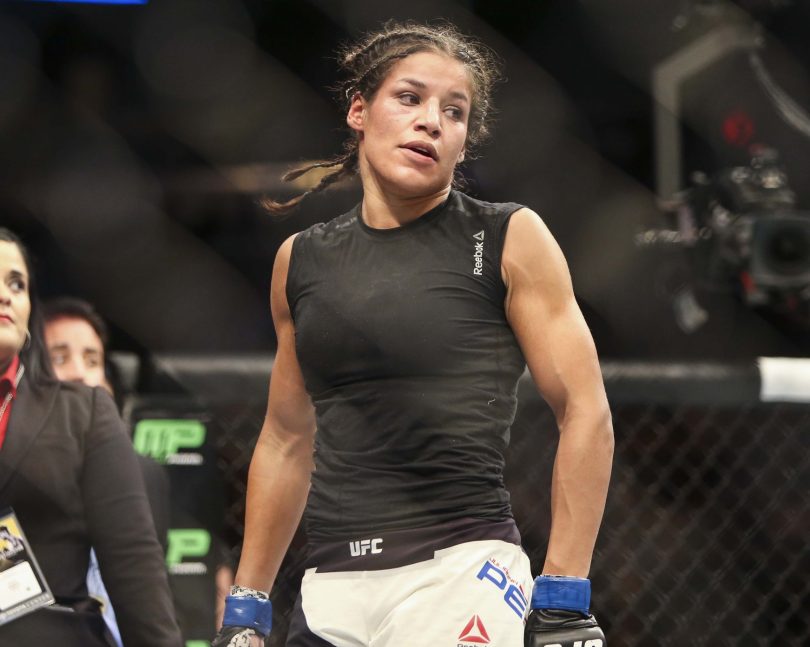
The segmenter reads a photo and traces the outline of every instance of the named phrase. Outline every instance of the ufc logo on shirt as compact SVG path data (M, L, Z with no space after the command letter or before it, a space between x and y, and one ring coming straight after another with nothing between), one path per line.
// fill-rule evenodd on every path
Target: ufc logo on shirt
M376 538L372 539L368 539L353 541L349 543L351 557L363 556L370 552L373 554L378 554L382 552L382 548L380 546L384 540L380 538Z

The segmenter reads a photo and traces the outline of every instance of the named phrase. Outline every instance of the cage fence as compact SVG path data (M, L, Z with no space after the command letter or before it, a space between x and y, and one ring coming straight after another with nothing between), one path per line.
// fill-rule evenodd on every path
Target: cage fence
M810 601L808 530L810 526L810 456L808 450L810 403L760 401L757 367L606 363L603 368L612 411L616 445L611 487L591 571L593 590L592 607L612 646L688 645L810 645L810 627L805 613ZM164 361L180 383L194 383L195 397L205 403L215 432L213 442L225 497L222 541L233 564L237 563L244 530L245 494L249 462L264 415L269 359L248 370L253 386L228 389L228 376L208 371L203 381L214 386L207 390L187 375L189 367L173 368L170 357ZM549 409L526 376L519 384L519 404L507 456L505 478L525 549L537 574L542 567L550 521L550 480L558 432ZM289 618L303 572L306 536L298 529L273 590L274 629L266 645L284 645Z

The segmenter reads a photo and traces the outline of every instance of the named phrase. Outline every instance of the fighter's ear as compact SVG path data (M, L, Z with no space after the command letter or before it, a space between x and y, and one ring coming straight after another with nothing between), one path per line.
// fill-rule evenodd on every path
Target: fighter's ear
M347 114L346 120L349 127L358 133L363 131L364 127L364 121L366 110L366 101L358 91L352 97Z

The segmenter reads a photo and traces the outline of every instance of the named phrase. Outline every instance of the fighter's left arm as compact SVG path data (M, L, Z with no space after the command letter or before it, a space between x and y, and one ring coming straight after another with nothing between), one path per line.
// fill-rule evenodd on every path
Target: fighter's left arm
M611 418L593 339L575 299L569 271L561 250L548 229L536 213L523 207L510 218L502 258L502 273L507 289L506 314L527 362L533 380L555 414L560 434L552 479L552 525L543 573L587 578L594 548L604 509L610 476L614 443Z

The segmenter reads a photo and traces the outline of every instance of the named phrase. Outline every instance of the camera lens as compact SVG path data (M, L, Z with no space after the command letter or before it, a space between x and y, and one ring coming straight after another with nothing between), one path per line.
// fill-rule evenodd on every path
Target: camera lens
M775 270L784 274L798 274L810 270L810 228L793 223L780 226L771 231L764 245L765 257L766 262Z

